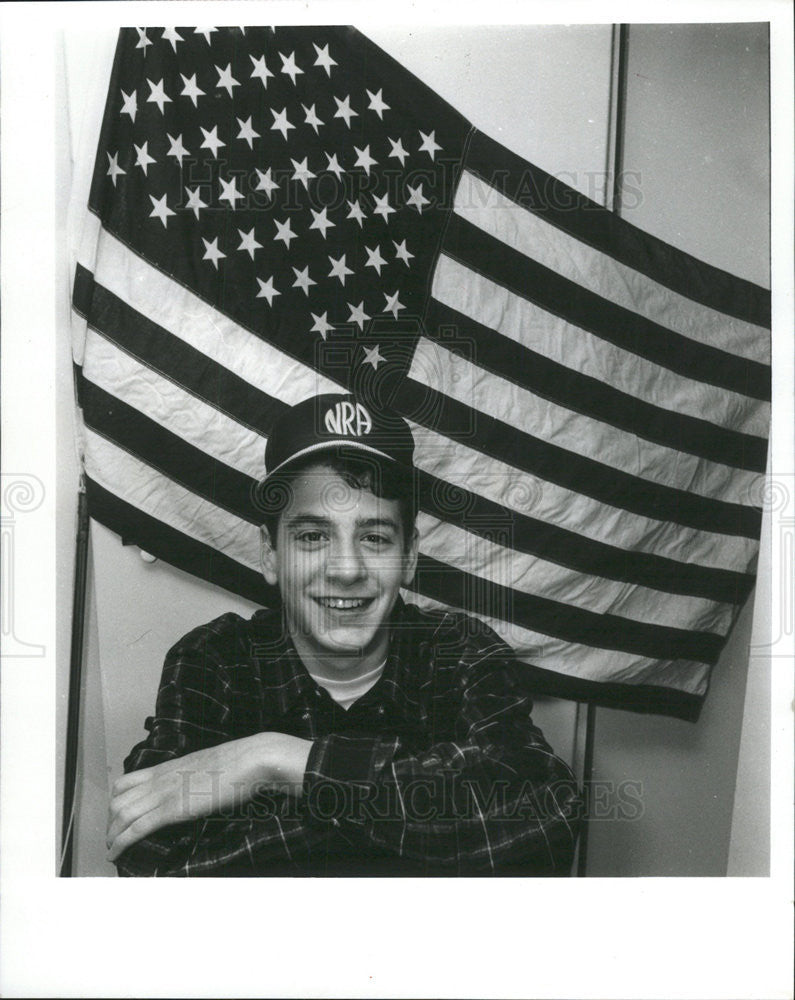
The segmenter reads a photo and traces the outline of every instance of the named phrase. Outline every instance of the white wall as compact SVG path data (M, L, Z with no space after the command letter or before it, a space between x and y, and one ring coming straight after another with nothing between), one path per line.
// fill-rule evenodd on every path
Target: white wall
M599 201L605 172L610 62L610 27L538 28L385 29L367 30L372 38L466 114L481 129ZM147 564L106 529L92 525L92 552L98 632L90 628L82 738L83 785L81 790L76 873L85 875L113 873L104 860L104 801L108 780L120 772L122 758L143 734L143 718L152 712L163 653L188 628L230 609L247 615L253 606L160 563ZM597 728L597 777L639 776L649 792L646 817L618 835L603 828L591 837L592 870L631 874L657 861L669 830L664 813L682 789L681 773L695 767L726 804L733 796L745 672L744 626L734 633L733 671L720 667L720 678L731 679L731 711L724 712L717 682L699 726L600 710ZM667 193L655 188L661 168L678 189L689 183L676 174L682 164L643 162L643 216L641 224L693 252L704 252L690 242L713 226L707 211L686 230L678 222L677 240L665 231L670 217ZM96 79L98 50L104 45L110 59L112 41L75 35L65 39L71 107L82 108ZM548 700L538 706L536 717L556 749L571 759L574 753L574 705ZM691 870L693 853L681 841L666 848L665 863L672 874ZM725 850L713 851L710 836L699 826L699 864L725 868ZM669 94L651 93L651 109L634 105L633 116L661 117ZM67 574L73 527L60 523L63 563ZM68 648L68 608L58 608L63 648ZM627 165L640 161L643 139L628 149ZM731 805L719 813L727 838L731 822ZM668 121L672 131L686 110L676 106ZM735 744L734 752L722 757L721 737ZM62 522L68 521L68 471ZM680 68L660 65L655 70L667 74ZM69 663L61 657L59 670L63 679ZM683 822L693 822L688 808L682 810ZM748 252L749 261L757 262L757 249ZM61 358L63 380L71 379ZM628 134L643 121L634 120ZM65 592L72 580L62 579Z

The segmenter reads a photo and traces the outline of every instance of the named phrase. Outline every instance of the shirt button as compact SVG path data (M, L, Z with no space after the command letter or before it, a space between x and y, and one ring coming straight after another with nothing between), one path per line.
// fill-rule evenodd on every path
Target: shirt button
M302 715L302 719L305 721L309 721L309 720L311 716L309 711L305 711Z
M384 706L380 705L377 710L378 715L384 715L385 710Z

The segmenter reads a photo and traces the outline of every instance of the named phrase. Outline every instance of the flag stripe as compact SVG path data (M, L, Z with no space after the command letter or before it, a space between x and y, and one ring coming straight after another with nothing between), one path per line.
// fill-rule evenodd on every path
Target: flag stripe
M394 409L410 419L422 414L422 424L432 427L442 435L466 442L476 433L483 451L502 462L610 505L648 517L709 531L758 539L761 523L761 510L714 500L646 481L577 455L541 440L489 415L481 413L439 392L435 388L407 379L401 385L393 400Z
M701 630L725 635L732 620L733 607L686 596L663 595L658 591L635 585L628 586L599 575L587 576L549 561L524 555L511 547L513 539L507 524L503 533L495 524L491 537L487 538L467 532L442 520L421 514L418 520L422 551L436 560L513 590L562 602L570 601L580 608L598 613L610 613L639 622L678 627L682 621L692 618L694 625Z
M459 340L471 343L472 356L480 367L514 383L524 389L546 397L557 403L653 442L731 466L761 472L765 467L767 443L764 437L729 429L706 420L704 410L698 418L670 408L673 404L669 398L665 406L656 405L522 346L514 340L435 300L431 300L426 316L427 335L443 346L448 330L455 329ZM463 293L468 299L474 294L468 287Z
M674 594L687 595L719 603L739 604L749 595L754 579L753 575L700 566L632 549L626 549L593 540L573 531L556 527L548 522L505 507L483 496L420 471L419 497L421 509L439 521L450 523L471 534L489 537L501 526L509 526L512 549L578 572ZM514 476L510 481L511 492L519 493Z
M471 270L483 275L495 283L607 341L671 370L738 393L766 400L770 399L770 368L755 360L733 356L707 344L699 343L604 298L555 271L527 257L454 214L450 219L444 237L443 252Z
M686 528L673 523L629 513L618 507L598 502L586 496L526 473L476 450L477 441L469 443L448 438L410 420L411 429L417 446L415 461L422 474L436 477L433 486L442 505L440 516L450 519L445 510L468 510L473 502L469 496L485 498L516 515L525 516L528 512L554 529L570 530L584 540L614 546L621 559L628 550L633 550L644 557L658 555L680 566L685 560L697 570L706 569L729 572L740 566L751 568L759 546L754 539ZM550 534L549 539L557 541L559 536ZM738 579L746 579L746 574L740 573ZM534 531L530 522L528 532Z
M114 435L113 420L106 424L104 416L115 409L114 404L103 397L105 392L124 404L129 419L138 411L196 448L251 479L257 480L262 477L263 459L266 438L244 426L141 363L94 331L90 331L87 340L88 349L81 374L86 380L85 387L78 383L83 404L92 415L92 425L110 436ZM101 420L103 427L97 427L96 420Z
M249 483L235 482L236 474L160 428L151 428L146 417L123 412L123 405L119 403L115 442L107 441L91 428L91 399L84 395L84 410L91 446L87 453L86 470L95 481L151 515L164 518L168 524L206 544L217 543L236 561L252 569L258 565L259 541L256 510L250 498ZM702 631L690 631L657 624L647 624L607 613L598 613L505 587L422 554L416 580L417 589L432 597L477 614L493 615L538 632L577 644L620 650L652 658L667 649L668 655L712 663L721 645L721 636ZM179 478L164 473L158 462L167 454L170 468L179 470ZM127 425L132 416L140 431L131 431ZM113 482L123 486L114 490Z
M193 395L216 407L239 423L265 435L272 423L288 406L210 358L203 352L146 317L94 280L90 272L78 265L74 291L74 307L80 315L90 319L90 327L151 369L180 384Z
M618 651L569 644L484 615L479 615L514 648L523 651L522 658L524 663L542 665L544 670L557 672L567 678L591 681L609 675L616 678L636 678L642 686L668 685L690 694L704 694L707 685L708 667L704 664L693 661L650 659ZM418 593L413 596L417 604L427 609L444 609L450 606Z
M553 225L599 251L636 270L688 299L751 324L767 328L770 324L770 296L767 290L715 267L639 229L536 166L524 160L482 132L475 132L468 145L466 169L486 180L513 202L540 214Z
M408 376L417 382L434 386L436 391L476 411L476 421L483 414L510 424L527 435L544 434L547 442L573 455L580 456L617 471L632 471L635 476L647 483L689 492L705 498L742 505L752 493L758 475L719 464L700 461L692 454L643 441L638 436L593 419L575 410L560 406L505 379L493 375L441 344L421 338L415 351Z
M168 553L168 562L182 571L189 573L263 606L279 606L278 588L268 586L259 571L243 565L212 544L206 544L173 527L157 516L152 516L141 508L122 499L96 481L91 475L86 475L86 491L93 518L118 534L125 544L134 544L151 553Z
M568 642L633 653L649 658L666 654L677 659L694 660L710 664L716 661L723 644L721 637L707 632L683 630L660 625L652 626L607 614L596 614L574 606L518 592L453 568L421 553L417 563L416 586L419 591L438 600L473 613L511 621L547 635L562 638Z
M307 365L299 362L293 354L288 355L209 304L200 297L153 266L102 228L99 238L100 246L93 274L96 281L156 325L167 330L192 347L231 371L240 378L291 405L318 393L340 390L338 384Z

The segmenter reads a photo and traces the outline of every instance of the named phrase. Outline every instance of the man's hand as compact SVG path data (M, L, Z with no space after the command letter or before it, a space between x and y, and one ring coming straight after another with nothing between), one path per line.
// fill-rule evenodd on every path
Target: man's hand
M185 755L158 765L126 774L117 780L112 789L107 836L108 860L113 861L132 844L167 825L205 816L249 800L258 789L275 788L300 797L305 768L312 742L285 734L264 732Z

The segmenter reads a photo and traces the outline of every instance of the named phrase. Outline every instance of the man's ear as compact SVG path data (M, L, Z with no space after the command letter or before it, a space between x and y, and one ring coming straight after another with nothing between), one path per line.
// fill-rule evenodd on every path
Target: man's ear
M260 564L263 575L267 583L273 586L277 584L276 554L275 549L272 543L268 529L265 525L260 525Z
M413 531L410 543L404 555L404 560L403 573L401 579L401 585L405 587L410 584L414 576L416 569L418 556L419 536L416 526Z

